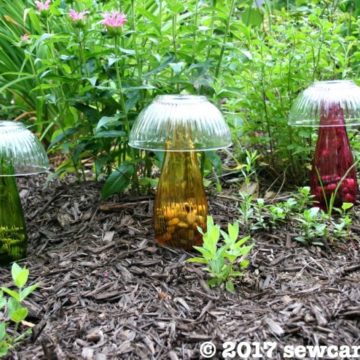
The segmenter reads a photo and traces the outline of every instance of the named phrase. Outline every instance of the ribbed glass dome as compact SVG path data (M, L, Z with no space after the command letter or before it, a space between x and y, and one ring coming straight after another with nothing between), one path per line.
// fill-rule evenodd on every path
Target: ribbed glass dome
M214 150L227 147L231 145L231 136L230 131L220 111L203 96L185 95L164 95L158 97L146 108L141 112L134 124L129 139L129 145L136 148L157 151L201 151Z
M49 167L48 158L44 148L36 136L21 123L10 121L0 121L0 176L11 176L15 175L19 176L26 175L32 175L47 171ZM1 169L11 166L13 173L5 172Z
M344 124L338 124L339 117L333 115L340 112L346 126L356 126L360 125L360 87L348 80L334 80L332 81L319 81L314 83L300 94L295 101L291 109L289 116L289 125L293 126L316 127L326 127L343 126Z

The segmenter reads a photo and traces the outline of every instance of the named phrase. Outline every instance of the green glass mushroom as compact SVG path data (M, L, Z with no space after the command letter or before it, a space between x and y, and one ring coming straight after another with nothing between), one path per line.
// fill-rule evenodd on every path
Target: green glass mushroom
M5 265L9 263L26 257L27 241L26 227L16 180L16 176L25 176L38 174L47 171L49 166L47 155L40 141L21 123L10 121L0 121L0 265Z
M193 246L202 244L202 237L197 228L206 229L206 218L208 211L208 207L201 174L198 163L197 152L215 150L231 146L231 136L230 131L220 111L203 96L183 95L164 95L158 97L145 109L141 113L134 124L129 139L129 145L135 148L165 152L162 168L154 204L154 221L155 237L158 244L191 250Z

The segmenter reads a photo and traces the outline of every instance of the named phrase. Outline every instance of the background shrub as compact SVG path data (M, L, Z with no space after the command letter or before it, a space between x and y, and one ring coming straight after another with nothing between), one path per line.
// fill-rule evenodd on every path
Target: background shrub
M89 174L98 179L109 178L105 195L123 190L129 185L147 184L155 157L130 149L127 142L132 123L140 111L158 94L183 92L206 95L222 109L233 132L235 157L242 162L245 147L255 149L260 153L264 170L274 178L285 174L289 181L298 184L304 181L315 134L313 130L288 128L287 117L292 102L299 92L315 80L346 78L358 79L360 54L357 42L359 23L357 16L360 7L354 1L250 1L238 3L234 0L190 0L185 2L176 0L73 1L53 0L48 13L39 13L33 1L15 0L0 4L0 113L2 117L21 119L31 125L48 147L49 151L57 156L57 174L76 173L79 178L87 178ZM115 10L124 12L128 19L118 37L111 36L101 22L103 12ZM81 26L73 22L69 16L70 8L89 12ZM206 164L218 165L218 157L210 155Z

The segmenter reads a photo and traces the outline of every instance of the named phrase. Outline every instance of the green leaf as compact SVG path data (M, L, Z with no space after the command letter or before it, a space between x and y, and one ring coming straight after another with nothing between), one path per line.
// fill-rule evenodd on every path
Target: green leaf
M6 342L0 342L0 357L3 357L7 355L8 353L9 347Z
M125 161L109 176L104 185L102 191L102 196L104 199L108 197L113 194L123 192L127 188L130 183L131 179L135 172L135 167L133 163Z
M201 253L201 254L207 261L211 260L214 256L214 254L213 254L206 248L198 246L193 246L194 249Z
M204 234L203 239L203 248L205 248L209 251L212 256L215 256L217 248L217 244L219 240L220 236L220 228L218 225L214 225L213 219L210 215L207 218L207 232Z
M234 242L236 241L239 235L239 224L240 223L236 222L233 224L228 223L228 232L230 239Z
M108 131L100 131L95 134L94 138L119 138L124 137L127 135L126 132L117 130L110 130Z
M69 128L64 131L61 132L57 135L55 137L51 142L49 146L49 149L53 147L55 144L64 142L65 139L73 135L79 131L79 129L77 128ZM55 132L54 134L56 134Z
M21 307L16 310L10 313L10 319L15 322L18 323L26 319L26 318L28 314L28 309L24 307Z
M34 284L32 285L27 287L22 290L21 289L20 296L20 301L23 301L25 299L32 293L37 289L38 285L39 284Z
M224 268L224 258L222 257L220 257L210 261L209 264L211 271L215 274L221 274Z
M246 268L250 265L250 261L247 259L244 260L240 262L240 266L242 269Z
M250 236L247 236L243 238L236 242L234 246L237 248L241 246L245 243L250 239Z
M5 298L2 290L0 290L0 311L6 304L6 300Z
M208 284L210 287L214 287L219 285L222 282L217 278L213 278L208 280Z
M16 312L18 309L22 308L22 307L19 301L13 298L9 298L8 301L7 306L9 315L11 316L11 314Z
M207 264L209 262L205 259L200 257L194 257L187 259L186 262L193 263Z
M14 283L16 279L19 274L21 273L22 269L18 264L14 263L13 264L11 269L11 273L12 277Z
M18 293L17 292L7 288L2 287L1 290L10 296L11 296L11 298L17 301L20 301L20 297Z
M243 13L241 17L242 20L246 26L252 26L257 27L261 25L263 21L263 15L258 9L250 7L243 12Z
M342 207L341 207L343 211L345 211L353 207L353 203L344 202L342 205Z
M3 323L0 323L0 341L4 339L6 335L6 326L5 322L1 322Z
M119 125L119 116L115 116L111 117L103 116L98 122L95 129L95 132L97 132L101 130L103 128L107 129L115 125Z
M235 290L234 285L232 281L227 281L225 285L226 290L231 293L235 293Z
M240 255L244 256L249 254L254 245L252 243L252 245L241 247L239 250L239 255Z
M186 62L180 62L176 63L169 63L169 65L174 72L175 74L179 74L184 68L186 64L184 63Z
M20 266L15 263L13 263L11 271L12 277L14 283L18 288L22 288L26 283L28 279L29 274L29 270L25 268L21 268Z

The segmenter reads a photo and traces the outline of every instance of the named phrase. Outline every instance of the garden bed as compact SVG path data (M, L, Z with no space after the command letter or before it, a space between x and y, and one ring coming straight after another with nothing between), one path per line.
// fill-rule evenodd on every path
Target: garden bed
M273 341L277 343L276 359L281 359L284 345L359 345L360 308L359 222L355 215L352 241L338 243L327 249L303 246L294 241L290 225L269 233L256 233L254 237L256 244L251 256L251 265L244 278L236 283L236 295L220 289L210 290L200 266L184 263L190 253L157 247L153 241L151 197L124 197L104 203L100 199L101 184L92 183L56 182L44 188L44 179L21 181L21 194L27 219L29 238L29 257L23 262L30 270L31 280L40 282L41 286L27 302L30 311L29 322L35 324L32 338L22 343L10 357L16 359L200 359L199 348L204 341L213 341L218 347L220 357L223 342L232 340L257 342ZM210 196L210 212L218 223L224 225L238 217L238 205L231 195ZM0 268L1 283L10 284L9 268Z

